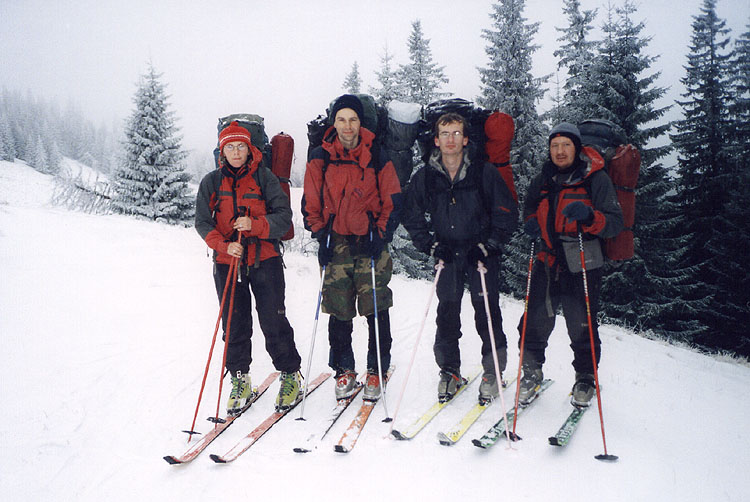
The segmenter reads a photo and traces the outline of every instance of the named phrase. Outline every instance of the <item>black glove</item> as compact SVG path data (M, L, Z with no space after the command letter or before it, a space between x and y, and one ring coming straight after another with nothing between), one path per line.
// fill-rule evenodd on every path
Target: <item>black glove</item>
M449 245L436 241L431 248L430 255L434 257L437 260L442 260L444 264L452 263L455 254L453 250Z
M370 239L367 245L367 254L374 259L378 259L382 252L385 247L385 242L378 231L377 227L373 227L370 232Z
M569 219L579 222L583 225L590 225L593 223L594 215L593 209L580 201L576 201L564 207L561 213Z
M318 237L319 246L318 255L318 259L320 266L324 267L328 265L331 261L333 257L333 247L329 246L328 237L327 233L324 233Z
M536 217L532 217L526 221L523 228L524 232L528 236L533 239L539 238L541 235L541 229L538 222Z
M467 261L475 267L478 267L478 264L481 260L482 263L486 264L487 258L490 254L490 251L485 244L480 242L470 248L467 254Z

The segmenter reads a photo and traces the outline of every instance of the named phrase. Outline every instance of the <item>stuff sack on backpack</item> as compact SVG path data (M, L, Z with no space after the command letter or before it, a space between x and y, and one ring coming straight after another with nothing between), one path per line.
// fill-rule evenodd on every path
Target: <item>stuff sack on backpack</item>
M422 113L422 108L420 104L402 102L394 100L387 105L387 129L384 144L384 149L393 163L403 191L410 178L414 167L412 149L419 133L419 123Z
M289 135L282 132L273 136L271 140L271 171L278 177L282 189L289 199L291 206L290 177L294 153L294 139ZM280 240L291 240L294 236L294 224L292 223L289 229Z
M494 111L487 119L484 125L484 129L487 140L485 144L485 151L487 155L487 160L493 164L498 170L509 189L516 203L518 202L518 197L514 181L512 167L510 163L510 151L515 128L513 120L511 116L502 112Z
M636 202L635 191L640 171L641 161L640 151L632 145L628 143L623 135L619 133L615 124L609 121L601 119L589 119L578 124L582 139L582 145L592 147L601 154L605 162L605 169L609 175L616 190L618 201L622 209L624 224L623 230L615 237L604 239L604 248L606 257L613 261L620 261L634 257L634 235L633 231L635 216L635 206Z

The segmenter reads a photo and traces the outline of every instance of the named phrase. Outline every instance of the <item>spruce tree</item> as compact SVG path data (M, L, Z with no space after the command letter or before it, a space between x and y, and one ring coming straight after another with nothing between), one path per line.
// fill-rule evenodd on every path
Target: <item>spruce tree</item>
M124 156L116 172L114 207L119 212L144 218L172 223L187 223L194 217L194 198L190 195L187 183L189 176L185 173L183 163L186 153L182 150L174 121L174 113L169 111L164 85L160 80L161 74L157 74L153 66L149 65L147 72L142 76L134 98L135 108L125 127Z
M596 54L597 42L589 39L590 32L593 28L592 24L596 16L596 10L581 10L580 0L565 0L563 11L568 20L568 26L555 29L562 34L557 40L561 43L553 53L558 59L558 69L566 69L568 76L563 87L563 93L561 110L557 112L566 121L576 124L587 118L596 117L596 104L590 100L591 88L595 83L591 69L594 64ZM554 120L555 124L562 120Z
M511 157L516 187L520 198L525 196L531 178L536 174L547 157L547 147L546 140L548 132L535 107L544 94L543 84L548 80L548 76L537 78L532 75L532 55L540 47L532 42L540 23L528 24L523 16L525 0L499 0L492 8L491 16L493 29L483 29L482 37L487 40L486 54L490 57L487 68L480 68L481 92L478 103L486 109L498 110L510 115L515 120L515 132ZM525 290L529 245L528 239L523 238L519 228L503 254L503 268L501 284L502 291L522 296Z
M735 300L742 300L746 292L729 275L737 273L738 261L743 254L727 254L728 248L737 244L727 240L736 237L737 217L747 219L747 207L736 207L737 200L732 198L732 184L742 179L731 161L731 123L730 111L732 96L728 30L725 21L716 17L716 0L704 0L700 15L694 17L685 77L681 79L685 87L684 100L677 102L682 106L684 119L676 122L676 132L671 138L678 151L678 189L674 199L685 230L692 237L686 248L680 267L692 272L689 279L694 287L693 293L680 298L685 303L701 303L704 307L695 318L703 327L692 334L693 341L704 346L727 349L735 349L747 341L747 305L739 306L745 315L737 315ZM674 325L679 329L681 321L675 316Z
M381 57L381 64L380 71L376 72L377 80L380 87L370 87L370 92L379 104L386 106L392 101L399 98L399 85L397 72L393 70L391 62L394 56L389 53L387 44L384 49L384 53Z
M352 66L351 70L347 75L344 82L342 87L347 93L352 94L359 94L361 89L362 81L359 72L359 67L357 62L355 61Z
M0 160L13 162L16 156L16 150L12 130L7 115L4 110L0 110Z
M439 91L441 86L448 83L449 79L444 75L444 66L439 66L433 62L431 51L429 46L430 40L424 38L420 19L412 22L412 30L407 43L410 60L408 64L399 66L398 77L402 86L401 93L401 99L408 102L418 103L424 106L448 95Z

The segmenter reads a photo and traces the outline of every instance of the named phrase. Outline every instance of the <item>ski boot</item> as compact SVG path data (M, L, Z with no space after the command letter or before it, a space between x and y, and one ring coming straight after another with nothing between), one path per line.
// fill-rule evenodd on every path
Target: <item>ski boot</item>
M589 406L595 392L595 379L593 374L580 373L576 373L576 381L572 389L571 396L571 405L582 408Z
M346 398L352 395L356 389L357 384L356 381L356 373L352 370L340 370L336 376L336 380L335 395L337 400Z
M251 380L249 372L244 374L238 370L231 378L232 388L227 405L227 415L235 415L241 413L248 405L255 395L251 385Z
M288 373L282 372L280 376L281 385L276 399L275 406L277 411L285 411L296 405L301 398L300 391L302 377L299 371Z
M499 391L494 371L484 373L479 388L479 396L478 398L479 404L484 405L499 397ZM501 376L501 382L502 380L502 374Z
M438 388L438 400L442 403L449 401L454 397L458 390L466 384L466 379L462 378L459 372L453 372L449 370L440 370Z
M363 400L375 401L379 399L381 395L381 389L379 376L377 372L369 371L365 382L365 386L363 392Z
M525 368L520 385L519 396L519 403L522 405L527 405L533 400L540 388L543 378L543 373L541 368L533 369Z

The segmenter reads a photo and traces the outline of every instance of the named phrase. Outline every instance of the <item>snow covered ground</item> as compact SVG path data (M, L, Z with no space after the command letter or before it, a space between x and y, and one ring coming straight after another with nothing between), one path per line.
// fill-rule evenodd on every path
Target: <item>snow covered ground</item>
M570 351L562 319L553 334L544 375L556 381L529 413L520 416L517 431L524 439L509 449L504 442L485 452L470 443L501 415L498 401L454 447L439 446L435 433L449 426L476 398L476 383L411 442L390 440L382 403L378 405L354 451L345 455L333 452L333 446L356 412L356 401L316 451L301 456L291 450L306 434L306 427L333 405L333 382L329 380L306 401L306 423L287 417L233 464L215 465L207 454L223 453L271 412L278 383L192 464L171 467L161 457L182 453L193 414L218 309L206 248L194 230L144 222L120 216L91 216L49 206L51 179L20 163L0 162L0 437L0 499L17 501L170 500L446 500L743 501L750 491L749 366L645 339L618 328L602 327L603 355L600 373L607 447L620 461L606 464L593 458L604 450L597 410L588 411L570 445L561 450L546 444L569 411L568 396L573 377ZM431 284L395 276L392 285L397 306L392 310L395 372L388 394L388 410L393 416ZM287 253L287 309L305 365L308 359L319 276L316 258ZM435 398L437 372L431 349L434 327L434 303L395 426L406 426ZM503 298L504 327L510 342L508 374L516 371L520 302ZM479 362L479 339L473 329L473 313L467 301L463 315L462 355L465 373ZM214 359L198 425L205 432L211 425L201 419L213 414L217 401L219 357ZM326 316L321 316L313 358L313 374L327 370ZM273 369L257 331L252 373L256 384ZM360 318L355 324L355 355L361 372L366 348L366 323Z

